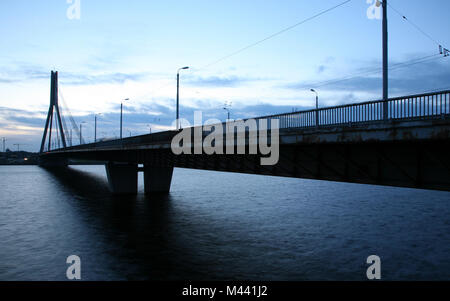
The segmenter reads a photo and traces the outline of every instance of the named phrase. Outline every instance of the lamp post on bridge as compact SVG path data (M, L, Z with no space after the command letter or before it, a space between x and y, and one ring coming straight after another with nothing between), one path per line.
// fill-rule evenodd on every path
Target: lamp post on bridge
M387 0L383 0L381 3L383 12L382 29L383 35L382 33L383 39L383 120L386 121L388 120L388 97L389 99L388 92L388 32L387 9L387 4L388 6Z
M222 108L227 111L227 121L230 120L230 110L226 107Z
M80 146L82 143L82 125L87 123L84 121L80 123Z
M98 142L97 141L97 116L103 115L100 113L97 114L94 114L95 123L94 138L94 143Z
M318 111L319 107L318 92L314 89L310 89L310 91L316 94L316 126L320 125L319 124L319 116Z
M180 76L179 73L181 70L185 70L190 68L187 66L185 67L179 68L177 72L177 92L176 109L176 128L178 131L180 127L179 120L179 80Z
M3 152L6 152L5 146L6 140L6 138L4 137L2 138L3 148Z
M123 101L129 101L129 98L124 99L121 103L120 121L120 139L122 139L123 135L122 137L123 123Z

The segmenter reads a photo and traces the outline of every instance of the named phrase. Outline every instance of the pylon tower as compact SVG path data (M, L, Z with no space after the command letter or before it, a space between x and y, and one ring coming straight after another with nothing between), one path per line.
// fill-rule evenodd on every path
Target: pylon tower
M60 135L59 136L62 142L63 147L66 148L66 140L61 120L61 116L59 107L58 102L58 71L51 71L51 82L50 101L50 105L46 122L40 150L41 153L44 152L47 135L48 133L48 151L52 150L51 149L51 141L53 122L54 115L56 115L57 120L55 120L55 127L57 132L59 130Z

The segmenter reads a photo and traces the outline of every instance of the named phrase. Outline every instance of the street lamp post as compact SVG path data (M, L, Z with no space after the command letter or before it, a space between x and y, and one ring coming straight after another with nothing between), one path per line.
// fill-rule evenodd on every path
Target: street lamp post
M383 117L384 121L387 121L388 117L388 60L388 31L387 8L387 0L383 0L382 2L383 18L382 22L383 40L383 95Z
M230 120L230 110L228 108L224 107L224 111L225 109L227 112L227 118L228 116L227 121Z
M187 66L185 67L179 68L177 72L177 95L176 112L176 129L178 130L180 128L179 121L179 78L180 78L179 74L180 70L185 70L190 68Z
M101 113L97 113L99 114L94 114L95 118L95 123L94 138L94 143L98 142L97 141L97 116L101 115Z
M318 108L319 110L318 94L316 90L315 89L311 89L310 91L315 93L316 95L316 126L320 125L319 124L319 117Z
M130 99L128 98L124 99L121 103L120 121L120 139L122 139L122 135L123 123L123 101L127 101Z
M83 124L87 123L85 122L84 121L80 123L80 146L82 143L82 124Z

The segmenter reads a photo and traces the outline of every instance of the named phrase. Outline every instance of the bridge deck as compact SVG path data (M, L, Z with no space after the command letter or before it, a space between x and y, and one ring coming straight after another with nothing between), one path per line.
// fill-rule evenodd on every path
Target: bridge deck
M207 155L203 154L187 154L175 155L171 150L171 141L178 131L170 131L110 141L101 142L65 148L41 154L41 162L67 162L68 159L91 160L99 162L136 165L132 170L138 170L137 164L144 164L147 170L151 167L171 176L170 168L177 167L291 177L371 184L446 190L450 192L450 113L449 90L438 93L393 99L387 103L390 119L384 121L379 119L382 106L381 102L375 102L330 108L315 111L298 112L264 117L270 120L278 120L281 127L279 131L279 162L272 166L261 166L260 159L264 157L261 153L253 154L227 154L224 146L224 154ZM245 142L248 151L250 141L247 134ZM203 137L207 136L209 132L203 132ZM309 118L312 112L316 118Z

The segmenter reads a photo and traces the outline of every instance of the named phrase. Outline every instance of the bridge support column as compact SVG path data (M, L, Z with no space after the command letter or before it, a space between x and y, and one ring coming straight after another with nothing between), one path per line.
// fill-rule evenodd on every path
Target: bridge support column
M174 167L156 167L152 166L144 165L144 185L146 194L157 193L169 193L172 179L173 171Z
M109 186L111 191L116 194L137 194L138 188L138 168L137 164L117 163L110 162L105 165Z

